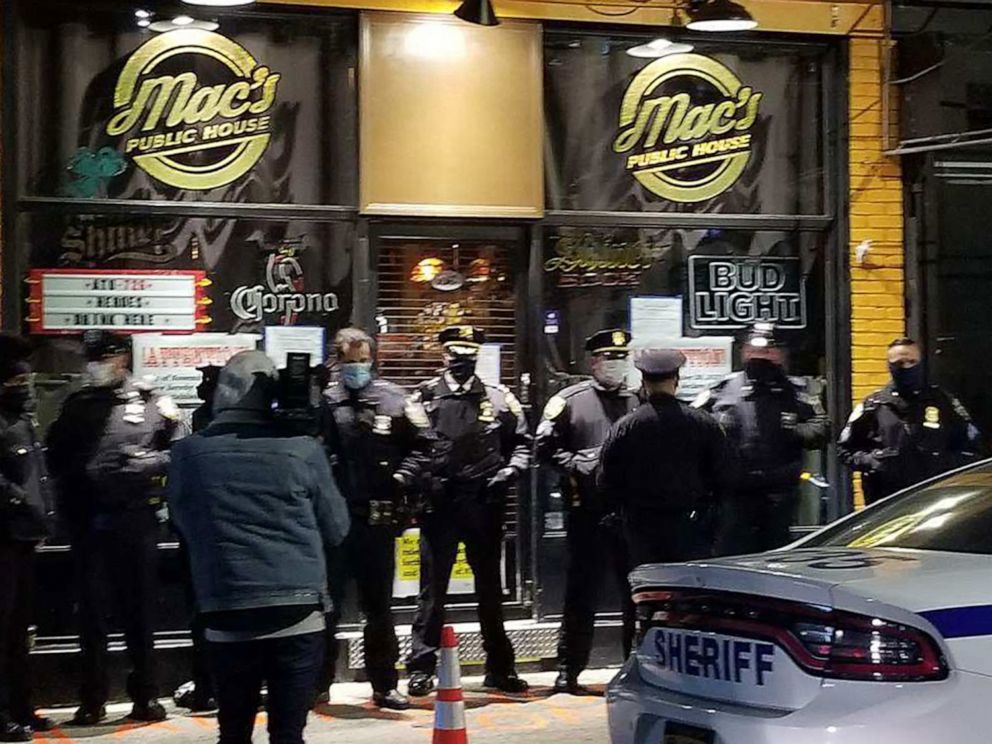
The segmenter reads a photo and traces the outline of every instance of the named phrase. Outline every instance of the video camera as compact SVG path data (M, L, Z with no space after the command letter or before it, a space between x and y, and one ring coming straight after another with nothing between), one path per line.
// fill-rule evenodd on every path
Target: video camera
M320 427L319 391L315 388L315 371L311 364L311 355L307 353L288 352L286 368L279 371L279 385L276 401L276 416L279 421L306 435L318 436Z

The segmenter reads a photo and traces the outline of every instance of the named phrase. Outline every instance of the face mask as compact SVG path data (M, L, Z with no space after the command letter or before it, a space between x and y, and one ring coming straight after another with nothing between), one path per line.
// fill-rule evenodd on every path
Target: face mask
M923 364L918 364L912 367L906 368L890 364L889 368L896 390L903 394L917 394L923 389L924 379Z
M628 369L628 363L626 359L605 359L600 362L597 368L594 372L594 377L601 386L609 390L619 388L625 380Z
M112 363L106 362L88 362L86 369L91 381L92 385L96 387L113 387L123 382L124 377L122 373L118 371Z
M752 380L760 382L769 382L777 379L782 376L782 368L770 360L761 358L753 358L746 361L744 365L744 369L748 377Z
M345 387L352 390L360 390L365 388L371 381L372 377L371 373L372 367L372 363L345 363L341 365L341 380Z
M468 357L456 358L450 361L448 367L448 371L457 383L463 384L473 377L476 369L476 359Z
M16 413L21 413L29 410L33 410L34 404L34 389L31 383L0 387L0 405L7 410Z

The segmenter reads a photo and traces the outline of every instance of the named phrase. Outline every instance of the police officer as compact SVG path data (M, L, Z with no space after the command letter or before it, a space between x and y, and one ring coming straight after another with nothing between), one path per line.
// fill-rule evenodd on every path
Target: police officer
M683 561L706 554L709 544L705 515L728 491L733 473L726 440L719 426L711 416L677 399L680 370L686 360L681 351L648 347L635 354L635 365L642 373L645 402L613 426L602 448L599 483L608 505L620 511L631 567L647 563Z
M32 619L35 555L36 546L48 536L53 509L42 445L39 441L34 415L34 398L31 367L29 363L30 347L21 337L0 333L0 742L31 741L33 732L45 732L54 728L51 720L37 715L31 702L28 629Z
M408 699L397 690L399 648L391 609L395 564L395 536L407 525L409 495L430 456L431 441L424 407L410 400L401 387L376 376L374 369L375 343L363 330L348 328L339 332L334 342L340 378L325 390L325 442L330 454L337 483L350 507L351 529L339 553L340 560L332 560L329 568L330 588L336 615L341 605L347 578L355 579L360 607L365 618L364 649L366 668L373 690L373 703L382 708L403 710L409 707ZM328 650L320 693L325 693L333 680L336 649L334 621L328 624Z
M212 679L209 672L209 667L203 623L199 613L194 610L191 622L192 652L192 680L181 685L173 694L174 701L178 707L186 708L193 712L203 712L216 709ZM191 433L200 432L208 426L214 417L213 403L221 370L221 366L211 365L196 368L201 374L201 381L196 390L201 403L193 412L191 418ZM184 572L183 581L188 603L192 606L195 602L187 547L180 536L180 559Z
M612 425L637 407L639 401L635 392L626 387L631 335L619 328L597 332L586 341L586 350L591 356L592 379L564 389L548 401L537 434L537 453L541 460L553 464L560 472L567 505L567 525L568 564L563 620L559 636L558 653L559 674L554 685L555 692L585 693L577 677L587 667L592 645L598 591L605 571L611 568L617 580L623 605L623 658L629 655L633 638L635 615L627 581L628 560L621 534L604 523L607 513L596 483L600 449Z
M788 376L785 370L786 351L773 326L762 323L754 326L748 336L743 351L744 370L727 377L696 400L694 406L713 413L726 432L738 456L739 470L735 493L721 505L717 554L739 554L769 550L789 543L789 532L798 502L798 488L801 480L803 451L820 449L826 445L829 435L829 421L817 398L807 393L805 382Z
M839 440L840 457L854 470L862 473L865 502L870 504L897 491L975 460L981 448L980 435L964 407L952 396L937 386L926 384L920 346L911 338L899 338L892 342L887 353L891 381L886 387L870 395L853 412Z
M460 542L465 542L467 558L474 574L486 663L485 686L508 692L523 692L529 686L515 674L514 651L503 626L501 564L505 499L512 484L529 467L531 442L522 408L509 389L482 382L475 373L478 354L485 337L483 330L468 325L445 328L439 335L447 368L442 375L421 385L412 400L425 407L436 441L431 463L428 512L421 517L421 594L413 627L412 650L407 666L410 672L409 693L418 698L433 690L437 655L445 613L444 608L450 576Z
M66 400L49 434L49 465L57 479L58 493L69 531L80 594L79 606L83 669L80 691L81 704L72 722L77 725L95 725L105 718L108 695L107 606L116 599L133 668L126 689L134 704L130 718L141 721L164 720L166 712L157 701L153 635L153 613L157 590L157 535L160 527L156 514L162 502L162 480L168 466L168 449L179 420L178 409L169 399L138 390L129 377L129 346L127 338L103 331L89 331L83 336L89 382Z

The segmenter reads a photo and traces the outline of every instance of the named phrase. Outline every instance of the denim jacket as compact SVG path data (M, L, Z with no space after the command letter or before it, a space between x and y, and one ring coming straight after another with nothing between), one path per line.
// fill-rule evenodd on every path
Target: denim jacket
M174 444L168 483L169 504L174 523L188 545L198 608L202 613L292 605L321 605L328 609L325 548L341 544L350 527L347 507L337 488L324 451L316 440L289 432L264 413L244 410L224 410L205 430Z

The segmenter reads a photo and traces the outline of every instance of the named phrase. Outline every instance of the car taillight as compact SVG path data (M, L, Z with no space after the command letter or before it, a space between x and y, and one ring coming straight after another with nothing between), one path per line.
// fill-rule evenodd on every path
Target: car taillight
M788 653L798 665L811 674L827 678L870 681L932 681L944 679L949 675L946 662L935 640L919 629L886 620L828 608L769 598L725 592L682 590L646 590L634 594L643 633L653 626L708 631L771 641Z

